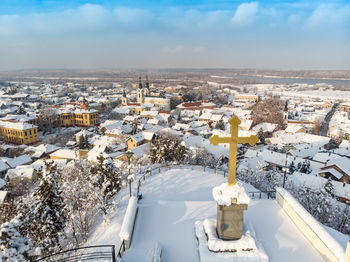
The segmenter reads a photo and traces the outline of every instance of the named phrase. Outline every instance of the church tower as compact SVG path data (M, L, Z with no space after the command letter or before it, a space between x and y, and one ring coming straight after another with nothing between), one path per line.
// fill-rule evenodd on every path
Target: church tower
M143 91L145 97L149 97L150 95L150 91L149 84L148 75L146 75L146 85L144 89L144 93Z
M141 77L139 77L139 86L137 92L137 101L138 103L142 103L143 101L143 97L144 97L143 93L143 89L141 81Z
M127 98L125 90L123 90L122 105L125 106L127 105Z

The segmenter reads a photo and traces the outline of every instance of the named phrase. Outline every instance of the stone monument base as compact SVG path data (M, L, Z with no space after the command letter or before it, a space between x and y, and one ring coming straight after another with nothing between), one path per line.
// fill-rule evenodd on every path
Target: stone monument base
M203 221L195 221L195 232L198 243L199 256L201 262L233 261L256 262L268 262L269 260L267 255L263 249L262 245L256 240L255 233L251 225L244 223L242 239L236 240L227 241L219 238L216 231L216 219L207 219Z

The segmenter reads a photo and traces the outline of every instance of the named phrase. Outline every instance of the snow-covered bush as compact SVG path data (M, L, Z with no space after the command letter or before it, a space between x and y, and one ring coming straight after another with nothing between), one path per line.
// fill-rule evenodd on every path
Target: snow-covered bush
M215 168L218 162L213 155L208 152L205 148L201 147L191 147L189 151L188 158L188 162L189 164L205 166Z
M175 162L181 163L186 159L187 155L187 149L180 139L180 138L174 136L162 134L152 139L152 145L150 153L150 159L152 163Z

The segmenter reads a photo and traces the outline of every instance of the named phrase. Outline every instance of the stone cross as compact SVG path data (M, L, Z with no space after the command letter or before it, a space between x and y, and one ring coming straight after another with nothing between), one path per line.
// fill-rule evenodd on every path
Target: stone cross
M249 143L253 147L259 140L256 136L252 135L248 137L238 137L238 127L241 123L240 119L236 116L234 116L228 121L230 125L231 136L229 137L220 137L217 135L213 135L213 136L209 138L210 142L215 146L216 146L220 143L228 143L229 145L229 171L228 182L229 186L232 186L236 184L236 168L237 148L237 144L245 143Z

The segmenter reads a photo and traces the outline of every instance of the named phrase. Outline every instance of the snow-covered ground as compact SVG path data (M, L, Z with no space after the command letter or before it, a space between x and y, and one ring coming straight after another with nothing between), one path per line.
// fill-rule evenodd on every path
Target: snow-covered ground
M162 249L162 261L199 261L194 229L195 221L216 217L216 205L212 195L212 188L226 182L227 178L209 171L189 168L174 168L160 173L146 179L142 186L143 199L139 203L139 209L133 238L130 249L125 252L123 261L150 261L152 257L152 251L158 242ZM255 230L257 239L263 246L271 262L287 261L323 261L323 259L302 234L274 200L258 200L252 199L245 214L246 221L252 224ZM109 223L101 223L92 235L88 244L114 244L118 250L120 244L119 233L128 201L128 192L125 188L119 195L117 209L110 219ZM247 192L258 191L250 185L243 184ZM345 236L337 232L332 232L334 236L343 240ZM345 241L340 241L344 248Z

